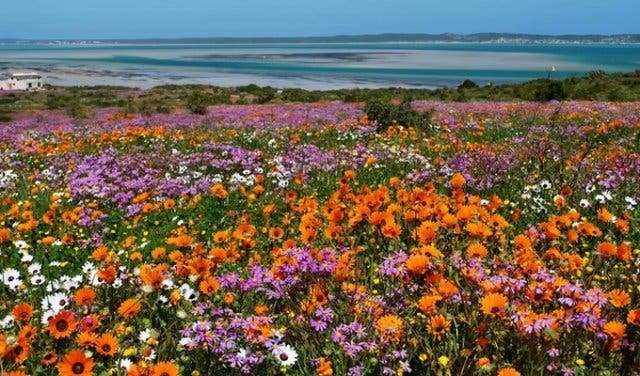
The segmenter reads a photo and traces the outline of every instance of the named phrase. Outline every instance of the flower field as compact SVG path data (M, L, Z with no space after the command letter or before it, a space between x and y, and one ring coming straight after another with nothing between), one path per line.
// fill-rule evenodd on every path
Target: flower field
M413 102L415 109L435 111L430 129L392 126L382 132L365 117L361 104L331 103L215 106L205 115L178 113L143 116L106 109L80 121L54 111L27 113L0 127L0 374L9 375L362 375L640 375L640 103L560 102L540 103L455 103Z

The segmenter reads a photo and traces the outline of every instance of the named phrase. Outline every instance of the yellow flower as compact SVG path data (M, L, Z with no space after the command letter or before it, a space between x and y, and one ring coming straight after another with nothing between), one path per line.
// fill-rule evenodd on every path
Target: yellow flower
M584 360L580 359L577 359L575 362L577 365L582 366L585 364Z
M427 360L428 359L428 355L424 353L421 353L419 356L419 360L423 362Z
M440 356L438 359L438 361L441 365L446 367L447 366L449 362L449 358L446 356Z
M125 349L123 353L124 358L125 357L129 357L134 355L138 352L137 351L135 347L130 347L126 349Z

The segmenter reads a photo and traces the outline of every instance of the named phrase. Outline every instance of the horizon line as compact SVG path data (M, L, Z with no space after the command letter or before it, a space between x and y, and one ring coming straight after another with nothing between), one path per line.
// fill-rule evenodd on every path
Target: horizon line
M519 37L533 39L538 38L542 39L555 38L640 38L640 33L589 34L572 33L554 34L521 33L513 32L488 32L466 33L453 33L449 32L437 33L414 33L392 32L394 33L348 34L320 35L280 36L195 36L173 37L137 37L117 38L113 37L109 38L57 38L53 37L43 38L0 38L0 41L32 41L36 42L41 41L134 41L157 40L172 40L176 41L183 40L293 40L316 39L359 38L392 37L414 37L423 38L428 37L432 38L439 37L459 38L482 37L492 37L496 38L505 37L510 37L515 38Z

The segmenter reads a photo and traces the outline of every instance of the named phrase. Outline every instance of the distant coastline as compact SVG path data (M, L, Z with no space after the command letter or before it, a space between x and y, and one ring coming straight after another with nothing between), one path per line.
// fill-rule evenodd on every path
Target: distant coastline
M508 33L445 34L411 34L389 33L383 34L348 35L299 37L204 37L182 38L149 38L115 39L6 39L0 38L0 44L28 44L81 45L130 44L134 45L145 44L175 44L179 45L198 44L263 44L286 43L461 43L532 44L640 44L640 34L588 35L547 35Z

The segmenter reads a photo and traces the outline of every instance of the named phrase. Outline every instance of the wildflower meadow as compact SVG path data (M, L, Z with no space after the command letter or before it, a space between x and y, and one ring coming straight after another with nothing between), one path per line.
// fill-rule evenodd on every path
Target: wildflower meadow
M114 109L99 109L83 120L53 110L26 112L0 127L0 375L33 375L321 375L640 375L640 103L577 102L463 103L412 102L417 111L433 111L433 119L427 128L395 123L383 130L365 116L362 103L325 102L309 104L213 105L204 116L182 112L148 115L122 113Z

